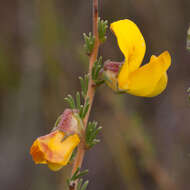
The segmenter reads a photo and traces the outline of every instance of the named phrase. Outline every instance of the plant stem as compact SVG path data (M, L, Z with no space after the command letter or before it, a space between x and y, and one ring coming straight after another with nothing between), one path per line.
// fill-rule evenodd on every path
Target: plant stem
M93 34L95 37L95 43L94 48L91 55L90 54L89 65L89 82L87 94L86 98L89 97L89 108L87 113L83 121L84 125L84 131L86 128L90 113L94 98L95 92L95 86L92 79L92 75L91 75L94 62L96 61L98 53L100 42L99 44L98 29L98 0L93 0ZM76 170L81 167L84 158L85 152L85 130L84 132L84 136L80 143L78 147L78 150L74 161L71 175L73 175ZM77 181L76 181L74 190L77 186Z

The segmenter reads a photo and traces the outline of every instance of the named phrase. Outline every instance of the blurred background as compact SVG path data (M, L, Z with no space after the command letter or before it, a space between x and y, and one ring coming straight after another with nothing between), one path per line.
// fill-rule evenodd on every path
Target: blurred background
M110 23L119 19L130 18L139 26L147 44L147 50L144 63L148 62L152 54L158 55L166 49L172 54L172 65L168 71L169 82L166 90L160 96L150 99L135 97L127 94L116 95L107 86L101 86L97 91L90 120L98 120L103 129L100 135L101 142L86 154L83 167L89 169L88 179L90 179L89 190L165 190L190 189L189 179L190 175L190 104L186 90L190 85L190 53L186 49L186 35L190 20L190 0L105 0L100 2L99 10L101 18L106 20ZM31 1L21 0L0 0L1 4L0 9L0 151L0 190L37 190L41 189L50 190L66 190L65 182L70 172L71 165L54 174L45 165L35 165L29 153L30 146L36 137L47 134L53 126L56 118L68 107L63 98L68 94L73 94L80 89L78 77L88 71L88 57L84 54L82 34L90 32L92 27L92 0L35 0ZM108 40L101 46L100 53L104 61L108 59L116 61L122 61L123 57L117 45L114 35L109 31L107 32Z

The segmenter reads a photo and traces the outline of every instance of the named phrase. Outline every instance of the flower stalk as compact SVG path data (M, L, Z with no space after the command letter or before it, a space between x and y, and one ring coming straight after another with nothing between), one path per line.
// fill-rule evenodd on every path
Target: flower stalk
M89 81L87 93L85 100L86 102L88 98L89 100L89 108L87 113L84 119L83 118L84 130L84 135L78 147L77 153L74 161L72 170L71 175L72 176L77 170L77 169L81 167L84 157L86 149L85 140L85 131L89 117L95 94L95 86L94 82L92 78L92 69L95 62L97 58L100 42L99 43L98 28L98 0L93 0L93 34L95 38L94 48L93 49L89 59ZM75 190L77 186L77 179L75 182L74 188L72 187L71 186L70 190L73 189Z

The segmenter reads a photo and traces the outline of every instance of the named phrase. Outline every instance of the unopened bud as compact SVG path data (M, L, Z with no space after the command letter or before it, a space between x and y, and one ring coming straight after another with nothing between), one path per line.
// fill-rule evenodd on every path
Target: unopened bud
M75 133L80 135L82 130L83 125L82 121L79 116L77 110L68 109L67 108L59 118L59 120L57 124L56 129L57 129L65 133L66 135L70 135Z
M107 60L104 64L104 68L103 66L104 71L103 73L106 84L115 91L118 92L118 84L117 80L118 74L120 70L120 68L122 64L122 62L112 62L114 61Z

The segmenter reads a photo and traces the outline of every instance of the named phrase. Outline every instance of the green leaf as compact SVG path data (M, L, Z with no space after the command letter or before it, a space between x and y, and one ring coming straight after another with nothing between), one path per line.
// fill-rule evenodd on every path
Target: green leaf
M89 106L89 97L88 97L85 102L83 110L81 116L82 119L85 117L87 112L88 112Z
M98 20L98 27L99 39L101 43L105 42L106 38L107 39L106 35L106 31L108 27L108 22L106 19L105 21L100 19L99 17Z
M90 75L86 74L85 73L84 78L80 77L79 78L81 86L81 90L82 88L81 92L82 98L83 96L84 100L87 94L88 88L89 79L89 76Z
M97 80L99 81L95 81L96 85L97 86L101 86L99 85L104 84L105 80Z
M65 99L65 101L69 104L72 109L75 109L76 108L74 100L72 96L70 95L68 95Z
M91 148L92 147L96 144L100 142L100 140L96 139L96 137L99 132L102 128L103 127L97 127L98 123L94 121L95 122L89 122L86 129L86 144L88 148Z
M77 169L74 173L70 180L71 181L77 180L76 179L76 177L79 172L80 172L80 168L77 168Z
M99 73L102 67L101 65L98 65L96 69L95 78L97 79L99 75Z
M85 97L87 95L88 87L89 79L89 75L87 73L84 77L85 90L84 94L85 92Z
M76 155L77 151L76 148L72 153L71 157L70 158L69 163L73 161Z
M83 179L79 179L77 187L77 190L81 190L81 186L82 186Z
M87 169L81 172L76 176L74 177L77 179L78 179L82 177L88 173L88 170Z
M86 190L86 189L88 185L89 181L87 180L88 181L84 181L86 182L82 185L81 190Z
M73 175L70 179L70 181L75 181L75 180L80 178L87 174L88 172L88 170L83 170L85 171L80 172L80 168L76 168L78 169L75 171Z
M82 177L88 173L88 170L85 170L80 172L80 168L77 168L77 169L74 173L72 177L69 179L67 179L67 183L68 187L71 187L73 183L77 180L79 180L77 186L77 190L84 190L86 189L89 182L87 181L86 180L83 184L83 179L80 177Z
M84 80L80 75L79 78L81 86L82 91L84 91L85 87Z
M87 73L85 76L85 83L86 89L88 89L89 77L89 75Z
M94 46L95 42L95 38L90 31L89 35L86 35L84 32L83 34L85 45L84 43L84 48L87 55L90 55L92 53Z
M82 118L83 111L84 107L85 106L81 105L79 111L79 116Z
M101 80L103 79L99 79L99 75L100 71L102 68L102 57L100 56L98 60L95 61L92 69L92 78L96 85L97 84L99 83L100 85L99 80L103 81Z
M95 80L95 76L96 70L97 61L95 61L92 69L92 79Z
M84 118L85 117L87 113L89 108L89 104L86 104L83 110L83 114L82 112L81 118Z
M81 104L80 93L78 91L76 94L76 101L77 109L80 110Z
M77 190L86 190L87 187L89 182L88 180L84 182L84 184L83 181L83 179L80 179L77 186ZM82 186L82 182L83 184Z

